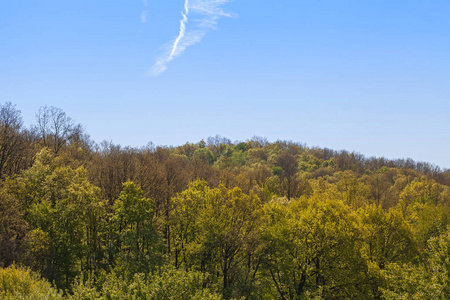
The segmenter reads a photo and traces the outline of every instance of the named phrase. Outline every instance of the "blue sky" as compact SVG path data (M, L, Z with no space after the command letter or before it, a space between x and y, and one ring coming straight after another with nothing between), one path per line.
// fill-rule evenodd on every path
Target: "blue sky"
M12 101L21 110L26 124L33 124L38 107L45 105L57 106L82 125L95 141L109 140L124 145L141 146L151 141L159 145L180 145L218 134L234 140L246 140L255 135L267 137L271 141L282 139L304 142L308 145L357 151L367 156L408 157L450 169L450 1L382 0L263 1L249 0L222 1L221 5L211 6L211 0L190 0L187 14L184 0L98 0L56 1L15 0L0 2L0 102ZM183 51L178 43L176 57L167 63L165 72L155 72L155 62L168 57L180 32L182 13L188 16L183 37L184 45L192 44L192 38L202 39ZM209 20L209 28L200 25Z

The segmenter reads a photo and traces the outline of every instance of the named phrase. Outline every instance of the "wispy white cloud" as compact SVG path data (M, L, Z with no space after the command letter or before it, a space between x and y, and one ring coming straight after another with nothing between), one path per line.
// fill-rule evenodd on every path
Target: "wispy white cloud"
M167 65L175 58L181 55L185 51L187 47L194 45L201 41L208 31L216 28L217 22L220 17L231 17L231 15L225 12L220 7L231 0L185 0L184 9L181 13L182 17L180 21L180 26L178 35L166 50L164 54L157 58L156 61L150 71L150 75L157 76L164 72L167 68ZM194 23L189 29L188 26L189 18L190 14L195 14Z
M144 6L148 6L148 0L141 0L141 1Z
M146 23L147 21L149 11L147 10L143 11L142 10L141 17L141 21L142 23Z

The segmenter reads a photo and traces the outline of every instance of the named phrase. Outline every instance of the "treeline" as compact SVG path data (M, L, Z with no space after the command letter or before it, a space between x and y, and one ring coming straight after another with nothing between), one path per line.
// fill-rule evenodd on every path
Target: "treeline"
M286 141L268 142L265 138L255 137L244 142L237 142L218 136L176 147L161 147L150 144L142 148L123 147L107 142L95 144L79 125L58 108L42 107L36 115L36 124L29 128L24 128L20 113L10 102L0 108L0 298L9 299L370 299L450 299L448 275L450 271L450 172L430 164L404 159L367 158L360 154L313 147Z

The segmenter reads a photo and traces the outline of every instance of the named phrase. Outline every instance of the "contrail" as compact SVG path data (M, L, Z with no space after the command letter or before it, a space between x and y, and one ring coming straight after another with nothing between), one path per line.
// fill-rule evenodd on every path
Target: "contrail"
M220 7L222 5L230 1L228 0L185 0L184 7L184 11L181 12L182 18L180 21L180 26L179 33L172 45L167 52L157 59L150 71L150 75L157 76L164 72L167 68L168 63L172 61L176 57L182 54L186 48L197 43L201 40L208 30L215 29L218 19L223 16L230 17L231 15L224 12ZM189 13L192 11L202 16L196 20L196 28L193 30L187 30L187 24L189 20Z
M174 57L177 51L180 40L185 36L186 26L187 21L188 23L188 19L187 15L189 14L189 6L188 8L189 3L188 0L186 0L185 3L184 7L185 11L184 14L182 11L182 19L180 22L180 29L179 34L173 45L172 50L170 54L170 57Z

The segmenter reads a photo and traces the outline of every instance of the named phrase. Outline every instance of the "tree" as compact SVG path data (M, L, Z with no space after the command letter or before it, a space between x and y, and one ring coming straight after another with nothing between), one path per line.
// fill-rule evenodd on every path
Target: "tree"
M216 279L224 298L247 296L244 291L251 288L260 264L260 259L255 255L257 246L257 238L260 230L259 223L261 215L261 204L259 198L253 193L246 195L239 188L228 189L222 185L214 189L210 189L205 181L197 180L189 185L188 189L177 195L173 200L174 209L171 213L171 224L174 236L175 258L177 265L195 269L210 274L217 274Z
M5 172L5 168L8 164L12 166L15 161L20 161L22 152L24 151L25 147L26 134L22 132L22 124L23 124L20 110L17 110L14 105L8 102L0 106L0 176L3 176Z
M40 278L40 275L25 268L19 268L13 265L5 269L0 269L0 298L6 300L26 299L47 300L63 299L62 293L52 287L50 283Z
M112 206L119 195L121 191L123 183L130 179L134 179L136 175L135 159L136 153L135 149L128 147L124 148L119 145L115 145L110 142L103 141L95 154L92 162L89 166L89 173L93 183L101 188L104 196L109 202L110 205ZM145 170L139 170L141 174Z
M282 171L281 176L282 179L286 179L287 183L286 191L286 195L289 201L293 193L292 189L294 186L293 182L294 176L297 173L298 163L296 159L293 155L286 151L284 152L283 152L277 157L276 162L277 166L281 167Z
M425 250L428 246L428 240L433 237L437 237L441 233L442 229L447 227L450 223L450 207L446 205L435 205L429 202L425 203L417 202L407 206L405 218L411 226L416 241L420 250Z
M429 259L430 269L432 276L432 282L436 284L441 287L442 294L441 295L442 299L449 299L450 297L450 232L450 227L446 227L448 228L442 232L442 234L437 237L434 237L429 240Z
M102 240L104 236L104 224L106 209L106 203L100 198L100 190L89 183L86 170L82 167L76 169L58 166L59 161L50 154L45 148L37 155L35 164L15 179L8 183L10 192L20 198L23 206L26 210L25 218L29 224L30 230L25 238L25 252L24 261L48 279L55 282L59 287L69 288L72 280L82 272L95 272L104 266L104 248Z
M380 275L383 271L394 263L400 264L417 263L419 257L419 253L416 241L412 229L403 217L401 210L393 208L388 212L382 209L381 206L371 205L359 210L358 210L363 226L363 236L364 243L362 244L361 251L364 255L370 267L369 275L371 278L372 293L378 297L382 295L380 287L383 287L383 279Z
M133 182L129 181L123 184L123 189L113 207L114 214L113 219L115 230L117 233L117 259L118 267L123 269L124 275L132 275L136 273L142 273L149 274L154 268L162 263L162 255L163 245L154 225L153 214L153 201L142 196L143 193L140 187L136 186Z
M64 112L60 109L52 106L45 106L40 108L36 116L37 124L36 129L45 146L52 148L55 154L58 154L62 146L76 137L81 135L82 131L81 125L77 124Z
M302 299L309 295L327 299L332 298L341 298L350 299L367 297L367 267L359 251L360 238L361 232L356 214L340 201L324 199L314 196L310 198L302 197L298 200L271 202L266 207L266 230L262 236L266 246L267 256L264 266L265 274L272 279L274 292L282 299Z
M341 194L342 199L347 205L351 206L356 209L360 207L364 206L368 204L369 192L369 187L358 179L355 173L351 171L345 171L343 172L338 172L334 174L339 180L336 184L337 189Z
M99 300L120 299L137 299L160 300L172 299L181 300L217 300L224 299L218 294L212 292L203 285L204 274L196 271L188 271L181 269L176 269L170 265L166 265L154 273L144 277L144 274L136 274L130 279L124 279L122 275L114 272L106 275L100 281L100 287L97 287L93 279L87 280L78 280L73 287L73 295L69 295L69 299L78 300L83 299L88 300L101 299Z
M369 260L375 262L383 270L386 264L395 262L402 263L412 262L416 260L418 255L417 245L413 235L412 229L403 217L401 212L397 209L392 209L388 212L384 211L381 207L373 205L359 211L366 231L365 243L363 249Z
M439 236L431 238L428 242L427 260L423 263L414 265L412 264L389 264L384 274L386 285L382 290L384 299L434 299L450 299L450 282L449 278L450 270L450 227L447 227Z
M28 228L28 224L23 218L24 212L16 198L12 195L7 194L3 189L0 192L0 267L6 267L22 258L21 255L21 247Z
M399 198L408 205L415 202L426 203L439 204L441 192L443 191L443 187L435 182L423 177L419 179L416 179L407 185L400 194Z

